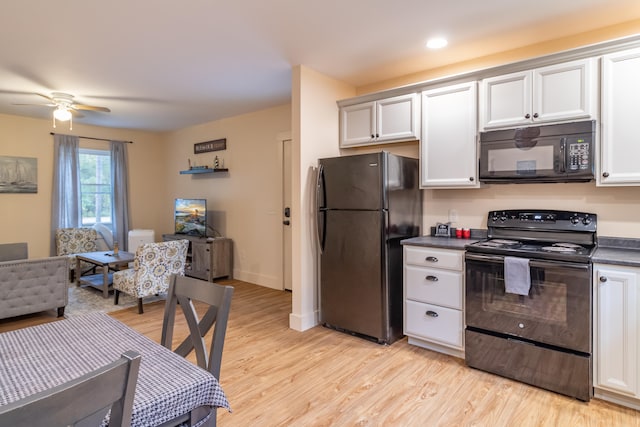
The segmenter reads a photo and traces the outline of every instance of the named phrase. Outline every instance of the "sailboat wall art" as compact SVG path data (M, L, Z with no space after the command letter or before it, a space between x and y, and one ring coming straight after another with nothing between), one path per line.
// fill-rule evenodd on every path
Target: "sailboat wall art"
M0 156L0 193L37 193L37 158L20 157L4 156Z

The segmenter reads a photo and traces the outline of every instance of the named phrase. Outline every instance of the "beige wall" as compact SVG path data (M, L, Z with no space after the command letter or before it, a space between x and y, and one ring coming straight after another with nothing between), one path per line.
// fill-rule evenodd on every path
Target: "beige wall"
M221 234L234 240L234 278L278 289L283 287L282 264L281 166L279 134L291 131L291 105L284 105L278 107L194 126L166 134L163 148L166 158L163 187L158 189L162 195L160 210L162 217L162 233L170 233L173 229L173 204L175 198L206 198L211 216L208 223ZM193 175L181 175L178 171L188 169L188 159L197 164L212 166L215 155L224 160L224 167L230 169L228 173ZM226 138L227 150L193 155L194 143L212 140Z
M486 228L487 212L494 209L544 208L590 212L598 214L598 232L600 236L612 236L640 238L640 187L615 187L609 188L597 187L594 182L579 184L563 184L489 185L480 189L458 190L423 190L423 226L426 231L437 222L447 222L449 209L457 209L459 217L458 225L463 227ZM623 24L549 42L536 44L520 49L475 59L467 62L430 70L375 84L357 88L358 95L410 84L414 84L437 78L504 64L640 33L640 20ZM391 143L389 150L395 152L401 150L400 144L397 149Z
M130 167L130 202L131 228L160 229L160 224L158 215L160 200L157 193L157 185L158 177L164 177L164 155L158 144L160 136L154 133L105 128L75 124L72 132L65 124L58 124L57 129L53 129L51 121L7 115L0 115L0 156L37 157L38 177L38 194L18 194L0 193L0 243L28 242L30 258L46 257L50 255L51 201L53 166L53 138L49 133L53 131L84 136L134 141L128 148ZM82 145L93 147L104 146L104 143L81 140Z
M304 66L296 66L293 70L292 92L293 126L292 134L293 140L294 175L293 184L292 251L293 279L292 312L290 316L290 327L302 331L316 325L318 321L317 255L315 221L315 213L312 208L315 195L315 170L318 158L338 156L338 119L339 115L336 100L355 95L355 89L344 83L330 78Z

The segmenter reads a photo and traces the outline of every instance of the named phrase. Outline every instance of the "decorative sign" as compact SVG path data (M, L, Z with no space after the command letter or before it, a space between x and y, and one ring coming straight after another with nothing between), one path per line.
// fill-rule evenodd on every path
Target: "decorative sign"
M198 154L203 153L215 151L226 150L226 138L222 138L224 139L220 139L204 142L194 144L194 154Z

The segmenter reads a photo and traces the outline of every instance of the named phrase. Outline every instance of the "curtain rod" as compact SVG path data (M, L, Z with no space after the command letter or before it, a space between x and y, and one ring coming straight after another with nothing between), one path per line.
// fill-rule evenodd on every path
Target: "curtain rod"
M112 141L109 139L92 137L78 136L78 138L85 139L95 140L106 141ZM133 141L123 141L121 142L128 143L133 143ZM52 132L50 132L50 135L56 135L56 133Z

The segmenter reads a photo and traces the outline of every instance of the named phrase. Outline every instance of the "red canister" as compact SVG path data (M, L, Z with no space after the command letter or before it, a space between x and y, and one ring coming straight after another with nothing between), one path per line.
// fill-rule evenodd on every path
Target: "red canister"
M468 228L464 228L462 231L462 237L466 239L469 239L470 237L470 229Z
M461 228L456 228L456 238L462 238L463 233L463 229Z

